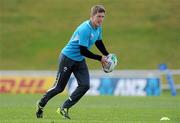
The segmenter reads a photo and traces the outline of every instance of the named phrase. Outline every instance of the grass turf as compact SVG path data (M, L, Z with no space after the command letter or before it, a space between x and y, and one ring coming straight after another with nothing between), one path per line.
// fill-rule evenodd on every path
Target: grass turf
M111 96L84 96L81 101L70 110L70 115L73 120L66 120L61 117L56 112L57 107L68 97L66 96L57 96L50 101L45 109L44 118L42 119L36 119L35 114L35 106L36 102L42 95L18 95L0 94L0 122L3 123L68 123L123 123L156 123L161 122L160 118L165 116L171 119L169 122L177 123L180 122L180 96L173 97L168 94L163 95L156 97L133 97Z
M58 55L61 50L67 43L76 27L83 21L89 18L90 6L97 4L103 4L107 11L103 26L103 40L109 52L117 54L120 64L118 64L117 69L156 69L159 63L167 63L170 68L176 69L180 68L180 61L179 63L180 55L180 45L178 45L180 41L180 13L179 0L112 0L114 1L106 0L43 0L43 2L40 0L0 0L0 69L7 70L18 70L16 69L24 70L31 69L44 70L49 69L53 70L57 68ZM90 69L101 69L99 62L95 62L92 60L87 59L88 64ZM91 50L95 53L99 53L94 46Z

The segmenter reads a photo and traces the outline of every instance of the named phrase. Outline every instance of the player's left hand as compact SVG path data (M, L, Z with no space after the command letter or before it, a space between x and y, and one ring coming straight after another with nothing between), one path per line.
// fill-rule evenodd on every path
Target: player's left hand
M101 63L103 66L108 63L107 61L107 57L106 56L102 56Z

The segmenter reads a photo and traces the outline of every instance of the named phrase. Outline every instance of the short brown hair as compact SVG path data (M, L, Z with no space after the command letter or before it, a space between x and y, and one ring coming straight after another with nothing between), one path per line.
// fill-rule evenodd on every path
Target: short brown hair
M92 7L91 10L91 16L95 15L95 14L104 12L105 14L105 10L104 6L100 5L96 5Z

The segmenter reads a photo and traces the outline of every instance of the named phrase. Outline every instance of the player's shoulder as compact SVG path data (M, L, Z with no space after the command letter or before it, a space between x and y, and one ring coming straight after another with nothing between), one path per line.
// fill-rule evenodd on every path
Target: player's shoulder
M89 30L91 28L89 24L89 20L87 20L83 22L79 25L79 27L77 28L81 29L85 29Z
M79 33L88 34L91 32L91 29L89 25L89 21L88 20L83 22L78 26L77 30Z

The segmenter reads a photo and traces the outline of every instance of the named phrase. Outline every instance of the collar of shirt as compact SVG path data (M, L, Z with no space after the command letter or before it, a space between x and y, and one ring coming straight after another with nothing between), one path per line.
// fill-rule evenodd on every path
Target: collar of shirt
M98 28L99 27L94 27L92 24L91 20L89 20L88 23L92 29L97 30Z

